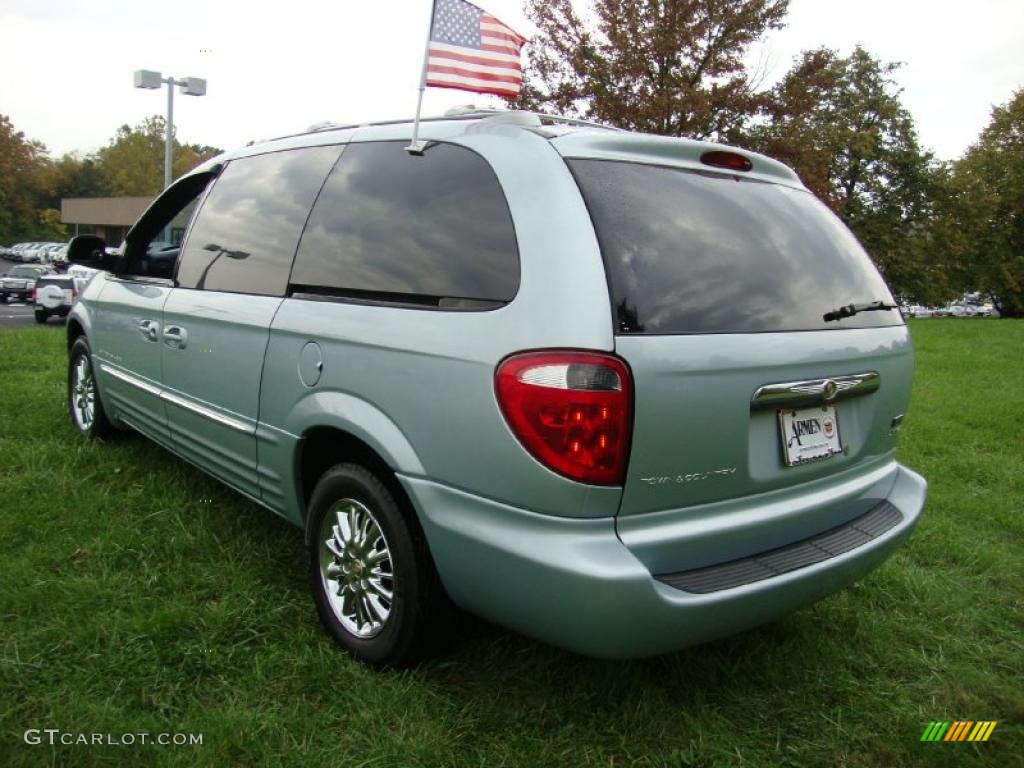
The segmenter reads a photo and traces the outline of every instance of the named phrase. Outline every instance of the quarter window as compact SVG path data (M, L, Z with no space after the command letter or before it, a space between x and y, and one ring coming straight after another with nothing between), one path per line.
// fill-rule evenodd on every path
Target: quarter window
M179 287L280 296L284 294L293 257L306 218L325 177L339 154L339 146L324 146L277 152L234 160L226 167L208 195L187 238L179 266L177 279Z
M446 307L477 308L491 302L507 302L515 296L519 283L519 260L514 230L507 202L492 169L479 155L467 149L444 143L430 145L420 157L405 152L403 141L350 144L329 177L312 212L301 241L291 279L293 291L374 300L390 300Z

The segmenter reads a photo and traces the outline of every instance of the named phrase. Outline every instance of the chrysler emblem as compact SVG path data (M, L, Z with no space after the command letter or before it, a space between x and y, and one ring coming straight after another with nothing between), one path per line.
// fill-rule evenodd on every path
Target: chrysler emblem
M833 380L825 380L822 386L822 394L825 402L831 402L836 396L838 389L837 383Z

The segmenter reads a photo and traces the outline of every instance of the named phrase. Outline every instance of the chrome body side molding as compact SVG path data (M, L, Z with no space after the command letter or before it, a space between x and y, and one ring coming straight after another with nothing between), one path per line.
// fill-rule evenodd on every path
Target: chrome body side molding
M255 435L255 427L206 407L197 404L191 401L162 389L102 362L100 366L102 371L117 379L181 408L197 414L217 423L244 434Z

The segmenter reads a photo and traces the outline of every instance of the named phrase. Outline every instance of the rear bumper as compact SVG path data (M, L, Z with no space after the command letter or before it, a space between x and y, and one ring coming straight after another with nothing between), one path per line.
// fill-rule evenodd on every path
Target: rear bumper
M541 640L591 656L625 658L655 655L736 632L780 617L848 585L883 562L906 539L919 518L926 495L926 483L922 477L892 461L888 493L877 501L886 501L900 512L900 520L886 531L855 548L780 575L704 594L688 592L659 581L617 536L614 519L579 520L541 515L503 505L418 478L400 478L417 510L444 585L455 602L467 610Z

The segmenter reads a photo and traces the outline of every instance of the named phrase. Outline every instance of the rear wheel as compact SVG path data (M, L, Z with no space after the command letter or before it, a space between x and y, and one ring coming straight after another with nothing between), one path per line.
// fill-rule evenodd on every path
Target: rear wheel
M49 314L46 310L36 309L34 313L35 321L40 324L46 324Z
M312 594L322 623L336 641L360 660L378 666L400 666L412 663L434 644L440 617L446 613L447 602L421 531L410 509L403 514L402 503L376 473L361 465L346 462L329 469L317 483L310 500L311 525L315 533L310 549L310 578Z
M112 427L104 411L96 384L90 348L85 336L80 336L72 345L69 355L68 380L68 398L69 410L72 423L79 432L89 439L101 438L112 431Z

